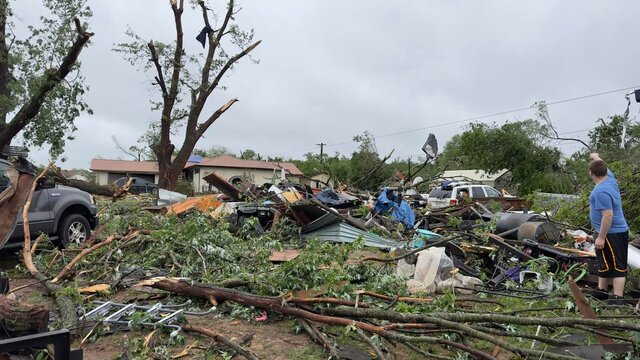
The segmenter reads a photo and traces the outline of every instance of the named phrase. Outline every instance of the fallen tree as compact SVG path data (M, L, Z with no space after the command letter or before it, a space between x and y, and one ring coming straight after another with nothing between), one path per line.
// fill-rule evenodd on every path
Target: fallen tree
M375 334L387 339L407 344L426 343L449 346L468 353L476 358L493 359L494 357L472 346L464 345L448 339L424 335L420 333L410 334L403 332L409 330L432 330L434 325L440 330L463 334L478 341L494 345L522 357L533 356L537 358L558 359L575 359L571 356L551 353L538 350L521 348L503 340L481 327L475 327L469 324L507 324L527 326L539 326L577 328L587 329L592 332L607 329L640 332L640 324L630 322L563 317L559 318L523 317L491 314L449 313L409 314L383 309L359 308L342 306L336 307L323 307L320 312L310 308L300 308L288 303L285 297L260 296L236 290L170 278L156 278L141 282L140 284L167 291L184 296L204 298L214 304L223 301L230 301L258 308L266 309L307 321L337 326L354 327L368 333ZM547 342L551 345L557 345L559 341L538 336L534 339L543 343ZM502 336L519 337L518 333L503 332ZM316 334L315 339L324 344L323 338ZM375 323L380 320L388 321L388 323ZM325 345L331 351L331 346Z
M78 319L75 302L63 291L63 287L52 283L48 278L37 269L33 262L32 253L36 251L31 245L31 240L28 216L27 215L38 180L47 173L50 168L54 166L51 162L34 180L31 188L28 193L27 199L24 204L22 217L23 221L24 241L22 254L24 264L32 276L43 284L48 294L54 298L59 309L62 324L64 328L71 329L77 325Z
M0 295L0 323L5 331L11 336L20 336L39 333L47 331L49 320L49 310L42 305L36 304L31 304L11 299L3 295Z

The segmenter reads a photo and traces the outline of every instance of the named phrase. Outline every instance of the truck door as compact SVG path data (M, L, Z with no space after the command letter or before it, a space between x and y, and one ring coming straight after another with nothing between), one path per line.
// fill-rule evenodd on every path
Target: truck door
M57 189L41 189L34 192L32 200L27 217L29 222L30 234L33 240L41 232L48 234L52 231L54 220L51 213L50 198L50 192ZM23 224L22 209L18 215L18 219L15 231L13 237L24 237Z

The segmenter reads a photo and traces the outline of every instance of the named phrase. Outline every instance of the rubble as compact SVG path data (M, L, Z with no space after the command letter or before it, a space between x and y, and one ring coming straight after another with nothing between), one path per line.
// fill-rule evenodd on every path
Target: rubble
M296 320L302 330L334 356L342 356L351 350L327 330L336 327L354 330L355 339L379 358L391 357L393 344L408 351L439 358L451 358L458 350L477 358L495 359L493 347L517 357L571 359L573 354L550 349L570 349L578 344L559 336L566 333L601 338L608 329L615 344L631 344L632 351L637 351L638 341L628 334L640 331L640 326L634 321L578 317L576 307L583 311L595 301L583 297L594 284L594 255L590 250L588 237L545 216L527 212L522 200L486 203L473 201L433 210L417 201L406 201L403 188L383 188L379 194L331 189L316 191L284 182L259 189L246 183L241 190L210 175L206 177L224 193L192 197L153 209L123 201L111 203L102 214L103 229L79 248L57 249L45 241L25 252L25 262L34 276L70 287L77 296L89 296L94 303L76 304L84 309L80 337L107 336L114 331L135 331L138 326L163 329L169 338L195 333L210 337L245 358L259 358L253 350L210 329L187 323L190 315L207 316L213 305L218 316L245 313L248 320L269 323L283 317ZM125 291L163 297L174 303L185 297L194 303L177 310L164 302L144 304L134 297L117 303L110 298ZM164 316L152 315L134 325L135 312L145 313L168 307L173 310ZM639 310L629 306L622 308L631 319L637 319ZM628 304L638 304L638 293L629 291ZM536 316L522 317L518 312L536 311ZM630 264L634 264L637 248L630 251ZM559 312L544 310L551 306L561 304ZM110 306L116 315L101 311Z

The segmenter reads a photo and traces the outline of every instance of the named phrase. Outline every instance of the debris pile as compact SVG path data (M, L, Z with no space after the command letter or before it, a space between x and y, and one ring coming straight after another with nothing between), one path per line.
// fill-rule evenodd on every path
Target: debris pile
M462 352L473 358L526 357L570 360L583 353L600 354L607 352L638 354L638 291L628 291L627 307L614 307L583 297L594 285L595 258L585 233L555 221L545 214L528 213L525 202L518 199L472 199L444 208L431 208L406 189L388 187L376 194L346 189L314 189L286 183L259 188L246 183L242 190L215 177L208 177L223 188L224 194L193 197L163 205L148 205L139 199L108 202L101 213L101 226L86 243L61 249L41 240L39 248L32 247L32 269L54 284L61 284L82 309L75 329L83 340L129 330L153 331L167 345L191 332L212 338L225 350L251 359L260 358L256 351L209 328L199 326L195 318L224 315L264 323L289 319L334 358L399 358L412 352L429 358L450 359ZM598 319L593 307L602 315L619 317ZM635 290L638 278L629 277Z

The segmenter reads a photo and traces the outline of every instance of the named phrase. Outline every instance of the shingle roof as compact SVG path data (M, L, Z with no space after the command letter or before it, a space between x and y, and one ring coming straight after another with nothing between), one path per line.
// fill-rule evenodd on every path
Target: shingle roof
M149 161L112 160L105 159L92 159L91 162L90 169L93 171L120 172L127 173L147 173L156 174L159 172L157 162Z
M247 160L234 157L232 156L224 155L213 158L205 158L199 163L187 163L186 168L198 166L207 167L220 167L233 168L254 169L277 170L283 168L292 175L297 176L303 175L303 174L294 163L284 162L273 163L265 161L253 160Z
M185 168L200 166L209 167L222 167L231 168L252 169L279 170L283 168L290 174L296 176L304 175L294 163L284 162L273 163L265 161L253 160L245 160L225 155L214 158L205 158L199 163L186 163ZM152 161L109 160L107 159L92 159L90 167L92 171L122 172L125 173L151 173L155 174L159 172L157 163Z

